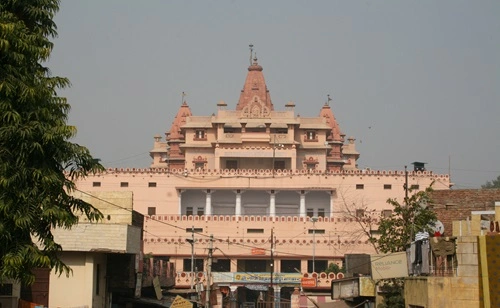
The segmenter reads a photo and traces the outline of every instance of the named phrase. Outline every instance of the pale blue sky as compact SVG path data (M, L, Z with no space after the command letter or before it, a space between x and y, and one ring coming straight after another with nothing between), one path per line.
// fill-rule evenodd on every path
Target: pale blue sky
M153 135L167 132L181 101L181 92L188 92L187 101L195 115L209 115L216 111L217 101L224 100L232 109L236 106L249 64L249 43L254 44L275 108L282 109L289 100L296 102L296 112L302 116L317 116L329 93L333 98L332 107L343 133L356 138L360 154L359 167L386 170L401 170L415 161L427 162L427 168L437 173L448 173L449 165L455 188L474 188L500 175L500 1L292 1L223 1L158 1L97 0L81 1L63 0L55 19L59 33L49 65L53 73L71 79L72 87L61 92L72 106L69 123L78 127L77 142L86 146L108 167L148 167L151 161L148 153L153 145Z

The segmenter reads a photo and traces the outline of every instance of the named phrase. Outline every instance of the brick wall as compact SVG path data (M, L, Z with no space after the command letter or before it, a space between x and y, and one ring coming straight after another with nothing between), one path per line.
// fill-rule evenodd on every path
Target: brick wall
M445 236L452 236L452 221L465 220L471 217L471 211L476 211L495 210L495 201L500 201L500 189L462 189L458 190L436 190L432 192L431 196L433 208L436 213L438 218L445 225Z

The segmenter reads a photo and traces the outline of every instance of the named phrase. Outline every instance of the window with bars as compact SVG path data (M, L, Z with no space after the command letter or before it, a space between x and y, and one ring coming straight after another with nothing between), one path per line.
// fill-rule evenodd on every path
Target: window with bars
M392 214L392 210L383 210L382 213L382 217L385 218L390 218Z
M308 229L308 234L325 234L326 230L325 232L325 229Z
M238 167L238 165L237 160L227 160L226 163L226 169L235 169L235 171Z
M205 130L196 130L195 134L195 138L193 139L198 140L206 140L206 134Z
M203 272L204 268L204 260L202 259L193 259L194 267L193 271L202 272ZM191 267L191 258L185 258L187 259L183 259L183 271L188 272L192 270Z
M195 165L195 169L204 169L205 163L203 162L196 162Z
M203 232L203 228L186 228L186 232L189 233L195 232L196 233L201 233Z
M325 217L325 210L324 208L320 208L319 210L318 208L318 212L317 216L320 217Z
M313 141L311 140L316 140L316 138L317 136L315 131L307 131L307 140Z
M306 215L309 217L314 217L314 209L310 208L308 208L306 212L308 213Z
M364 216L365 212L365 210L363 209L356 209L356 217L358 218L362 218Z

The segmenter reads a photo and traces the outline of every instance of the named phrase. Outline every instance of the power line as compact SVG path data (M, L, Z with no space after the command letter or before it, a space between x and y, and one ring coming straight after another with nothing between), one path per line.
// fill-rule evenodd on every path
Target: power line
M104 164L108 165L108 164L110 165L121 162L129 160L133 158L136 158L150 153L148 152L143 152L130 156L126 157L111 161L106 161L101 163L104 165Z
M133 212L133 209L128 209L114 203L91 194L78 189L75 190L95 199L106 203L121 209L129 212ZM213 237L214 241L224 242L228 244L228 245L232 245L245 248L257 248L262 249L261 246L249 245L240 243L230 242L226 240L221 238L217 238ZM149 217L149 219L158 223L166 225L173 228L185 231L187 229L166 222ZM274 251L277 253L283 255L301 257L307 257L308 255L303 254L299 254L281 251ZM207 238L210 238L211 236L203 234L204 233L194 232L196 235ZM162 236L155 235L145 229L144 232L145 232L159 238ZM292 239L297 237L305 233L304 231ZM264 249L264 250L269 252L269 249Z

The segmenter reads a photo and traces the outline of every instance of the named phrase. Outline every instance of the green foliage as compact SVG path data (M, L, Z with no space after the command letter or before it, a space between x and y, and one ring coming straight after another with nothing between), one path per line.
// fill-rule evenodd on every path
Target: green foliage
M102 214L89 204L70 195L75 188L74 180L103 169L101 165L93 158L85 147L69 142L76 132L75 127L66 124L70 107L65 98L57 97L57 90L69 86L69 79L51 76L49 69L41 64L49 58L53 45L50 39L56 35L56 26L52 19L58 9L59 0L1 0L0 5L0 278L14 278L26 284L32 283L34 278L31 272L32 268L47 267L53 268L59 273L69 273L70 269L57 257L62 248L54 240L51 229L55 227L69 228L78 222L78 215L83 213L92 221L102 218Z
M404 289L404 279L387 279L380 283L380 288L382 292L383 296L383 300L377 307L384 308L405 308L404 295L403 291Z
M500 188L500 176L498 176L497 179L490 181L492 182L488 181L487 180L486 184L485 184L481 186L483 189L487 189Z
M345 268L343 267L341 267L335 263L330 263L328 267L325 271L327 274L332 272L336 274L338 274L340 272L345 273Z
M436 215L429 206L431 202L430 195L432 191L432 187L428 187L425 191L420 191L415 193L409 192L411 194L402 205L396 199L389 199L387 202L393 206L393 211L391 217L381 217L379 228L380 238L373 239L378 248L381 253L388 253L406 251L417 232L426 231L431 232L431 228L437 219ZM404 279L387 279L379 282L383 293L383 302L378 306L388 308L399 307L404 308Z
M387 202L393 206L393 211L391 216L386 218L382 217L380 222L379 229L380 237L375 240L377 246L382 253L398 252L405 251L411 242L416 233L422 231L431 231L431 226L436 222L437 218L435 213L428 206L431 202L430 198L431 186L424 191L420 191L413 194L406 199L404 204L400 204L396 199L389 199Z

